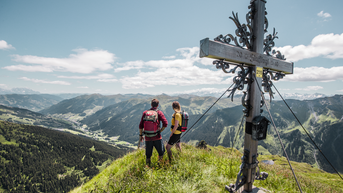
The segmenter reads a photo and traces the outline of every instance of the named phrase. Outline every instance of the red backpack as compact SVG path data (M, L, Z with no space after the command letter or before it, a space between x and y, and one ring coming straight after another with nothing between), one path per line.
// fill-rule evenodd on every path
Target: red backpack
M144 121L144 132L143 132L146 137L153 137L157 135L159 133L158 128L159 128L158 121L158 110L147 110L143 119Z
M185 132L187 130L189 117L188 113L184 111L180 112L182 120L181 122L181 126L180 126L176 129L182 132Z

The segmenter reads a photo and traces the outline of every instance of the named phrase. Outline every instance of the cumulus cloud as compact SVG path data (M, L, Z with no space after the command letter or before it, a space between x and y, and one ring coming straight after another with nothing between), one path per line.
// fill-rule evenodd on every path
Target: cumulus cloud
M110 79L115 77L111 74L107 74L103 73L105 74L101 74L90 76L57 76L58 78L73 79L89 79L87 80L92 79Z
M314 67L301 68L297 68L299 67L294 68L294 74L290 75L286 75L286 77L282 80L287 81L312 81L329 82L337 80L343 80L343 66L328 68L320 67L312 66Z
M332 59L339 59L343 58L343 33L341 34L335 34L331 33L329 34L322 34L317 36L312 40L310 45L305 46L305 45L292 46L288 46L276 48L274 49L281 51L282 55L283 53L287 59L288 60L294 62L305 59L313 58L318 57L324 57Z
M173 59L177 57L175 56L165 56L161 58L165 59Z
M221 94L226 91L227 88L199 88L201 89L196 89L181 91L180 94L195 94L199 95L200 93L200 95L209 94ZM228 84L230 84L229 82ZM237 91L238 93L238 90Z
M10 44L9 44L5 41L4 40L0 40L0 49L4 49L2 50L9 49L16 49Z
M14 71L21 70L19 71L38 72L50 72L59 71L66 72L81 73L85 74L90 73L97 71L103 71L108 70L113 68L111 64L115 61L116 58L115 55L105 50L96 50L90 51L86 49L77 49L73 50L77 54L70 54L68 58L53 58L43 57L28 55L20 56L22 55L12 55L14 61L26 63L32 65L15 65L3 67L3 69Z
M88 89L90 87L86 86L79 86L81 87L76 87L79 88L84 89Z
M36 65L36 66L18 65L10 65L12 66L7 66L2 68L5 69L12 71L19 71L36 72L53 72L53 69L45 66L40 66Z
M99 79L96 81L101 82L118 82L118 79Z
M296 88L295 90L310 91L316 91L324 88L321 86L308 86L304 88Z
M199 58L199 47L195 47L191 48L181 48L176 51L179 52L181 59L160 60L140 61L132 61L121 64L119 64L119 67L115 69L115 72L134 69L149 69L149 72L145 72L139 71L136 75L132 76L126 76L120 79L120 81L125 89L134 89L154 87L160 85L182 85L186 86L191 85L216 84L228 84L228 82L232 82L231 78L232 74L228 75L219 70L211 70L197 66L196 64L212 65L213 59L205 59Z
M61 81L49 81L36 79L32 79L25 77L20 77L22 78L18 78L26 81L28 81L36 83L53 84L62 85L70 85L70 83L69 82Z
M316 15L322 18L327 18L331 17L331 14L327 13L323 13L325 12L323 11L320 12Z
M193 66L195 62L205 65L212 65L212 63L213 59L205 58L199 58L199 47L194 47L190 48L180 48L176 50L176 51L180 53L181 59L175 59L175 57L168 58L171 60L152 60L145 62L141 60L133 61L117 64L117 68L113 71L117 72L135 69L150 68L162 68L177 67L177 68Z
M73 79L77 79L94 80L95 79L100 82L117 82L118 80L111 74L97 74L99 75L87 76L56 76L59 78Z
M191 66L182 69L178 68L160 68L155 71L149 72L137 72L136 76L130 77L125 77L120 80L122 84L124 89L133 89L154 87L160 85L177 85L186 86L193 85L216 84L228 84L233 81L227 75L221 71L218 70L214 71L207 69L203 69L196 66Z

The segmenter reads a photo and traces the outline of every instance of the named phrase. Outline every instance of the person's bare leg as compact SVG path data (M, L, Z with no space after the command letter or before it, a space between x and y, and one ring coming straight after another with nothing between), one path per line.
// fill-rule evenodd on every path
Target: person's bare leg
M172 146L169 144L168 143L166 147L169 159L170 162L172 159L172 154L171 150Z
M179 150L181 153L182 148L181 150L181 144L179 143L177 143L176 146Z

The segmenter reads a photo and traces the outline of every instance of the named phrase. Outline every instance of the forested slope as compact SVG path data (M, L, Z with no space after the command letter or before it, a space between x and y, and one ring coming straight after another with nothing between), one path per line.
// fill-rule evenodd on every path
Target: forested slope
M129 150L122 147L114 147L104 143L66 133L35 126L23 125L0 121L0 192L66 192L91 178L103 169L115 159L125 154Z
M25 109L14 107L9 107L1 105L0 106L0 120L16 123L20 124L24 124L41 126L49 128L68 129L69 129L73 130L75 126L73 123L65 120L53 118L48 116Z

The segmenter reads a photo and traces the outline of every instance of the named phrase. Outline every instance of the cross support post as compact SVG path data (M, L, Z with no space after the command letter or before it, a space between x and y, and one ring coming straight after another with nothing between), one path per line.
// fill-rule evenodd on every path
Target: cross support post
M248 164L254 164L254 157L256 161L258 155L257 153L258 141L252 139L252 132L253 126L252 122L253 118L261 114L260 108L261 102L261 92L258 87L262 88L262 76L256 76L257 69L261 69L261 65L251 67L250 74L250 90L249 92L250 96L250 104L252 108L249 112L249 115L246 119L245 133L244 150L249 150L250 152L248 159ZM263 54L264 29L265 13L265 2L261 0L255 0L255 13L253 13L252 27L253 29L252 47L252 51L258 54ZM248 192L252 192L253 184L256 174L256 167L243 170L243 175L247 177L247 181L244 185L244 191Z

